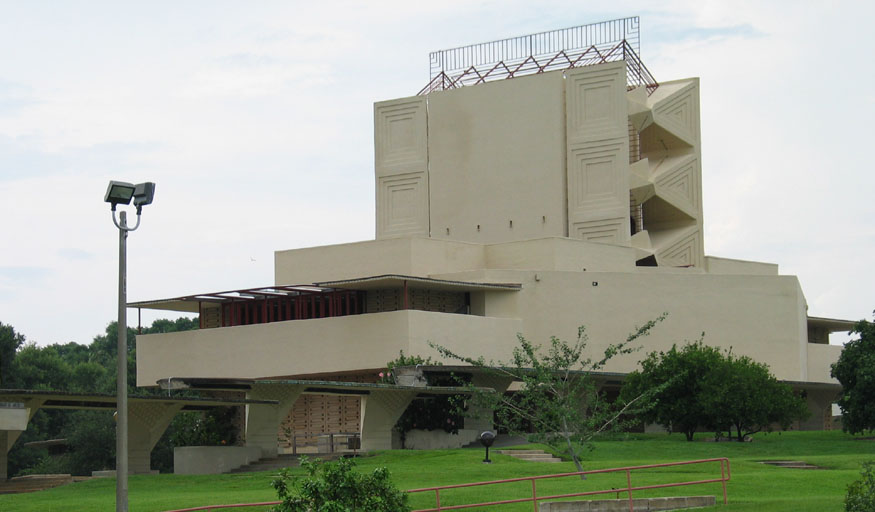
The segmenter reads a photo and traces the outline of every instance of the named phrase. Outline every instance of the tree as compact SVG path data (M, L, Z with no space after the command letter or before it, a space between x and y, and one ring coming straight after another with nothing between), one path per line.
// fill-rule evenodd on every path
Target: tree
M859 338L846 343L837 362L831 366L831 375L841 383L842 389L838 404L842 412L842 424L843 430L852 434L875 430L875 323L862 320L856 324L852 333L859 334Z
M317 459L312 461L302 456L301 465L306 469L307 477L295 478L290 475L287 469L282 469L279 476L272 483L282 503L271 509L276 512L410 512L407 493L400 491L391 483L388 470L383 467L377 468L368 476L353 471L355 463L353 459L344 458L337 461L323 464Z
M851 483L848 487L845 499L845 512L872 512L875 508L875 461L863 462L861 473L861 479Z
M729 351L720 365L715 368L706 385L702 399L702 407L709 413L711 426L718 431L726 431L729 435L734 426L736 433L736 441L743 441L746 436L762 431L772 432L774 424L785 430L794 422L807 418L810 414L804 398L795 394L790 386L777 380L771 373L767 365L757 362L746 356L736 356Z
M75 343L55 344L41 347L27 341L10 326L0 323L0 386L10 388L53 390L81 393L115 393L117 324L112 322L105 328L105 334L96 336L90 346ZM29 468L63 467L65 473L89 474L91 470L112 466L115 428L110 411L43 410L38 411L9 453L9 474L21 473ZM48 462L46 449L24 448L24 442L50 439L67 438L71 453L57 461ZM126 334L128 343L128 374L129 392L133 394L157 394L161 392L136 387L135 344L135 329L128 329ZM170 332L198 328L198 319L180 318L176 320L157 320L150 326L145 328L143 332ZM172 468L172 449L158 451L164 458L156 463L163 469ZM159 443L163 447L169 446L169 438L166 434Z
M24 335L15 332L14 328L10 325L5 325L0 321L0 387L9 388L12 384L13 376L10 374L12 363L19 348L24 345L26 340Z
M667 352L652 352L642 363L642 370L629 374L621 396L632 396L663 386L654 394L655 406L641 416L646 421L653 421L664 426L670 431L682 431L690 442L696 430L706 428L730 434L734 428L736 440L741 441L747 436L764 430L770 432L775 424L785 430L792 422L806 418L809 413L804 399L794 394L791 387L780 382L771 374L767 365L756 362L746 356L736 356L729 351L723 355L717 348L704 345L701 339L679 349L675 346Z
M580 459L580 449L592 447L591 441L598 433L623 426L622 416L637 412L637 407L644 407L647 402L641 394L624 402L609 402L599 390L591 373L603 369L610 358L639 350L633 343L648 334L654 326L665 318L664 314L638 328L622 342L609 345L600 359L594 360L584 355L588 340L584 327L579 327L576 342L570 343L552 336L546 353L518 333L519 346L514 349L512 360L504 363L486 363L482 357L476 359L457 354L443 347L431 344L442 356L464 362L482 371L522 382L520 390L511 395L492 392L466 383L467 390L470 394L469 407L482 410L494 411L497 424L513 434L526 434L531 427L535 433L528 435L531 440L545 442L558 451L564 451L571 457L579 471L584 471Z
M700 404L709 384L709 375L723 360L722 354L715 348L704 345L700 339L696 342L687 344L679 350L675 344L668 352L651 352L641 363L641 370L630 373L625 381L621 396L627 399L639 395L647 390L662 386L662 390L654 396L657 405L642 413L640 418L647 423L656 423L666 426L670 430L684 433L688 441L692 441L696 431L710 423L710 419Z
M70 380L71 368L58 353L53 346L39 347L34 344L30 343L23 346L18 352L12 364L12 372L14 376L14 385L21 389L58 390L67 390Z

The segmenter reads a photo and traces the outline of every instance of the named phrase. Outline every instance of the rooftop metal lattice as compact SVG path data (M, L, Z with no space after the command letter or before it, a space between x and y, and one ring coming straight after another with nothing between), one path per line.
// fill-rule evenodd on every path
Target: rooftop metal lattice
M423 94L496 80L549 71L623 60L627 62L627 81L630 87L646 86L649 94L657 88L657 83L640 59L639 17L620 19L562 29L439 51L430 53L430 83L418 93Z

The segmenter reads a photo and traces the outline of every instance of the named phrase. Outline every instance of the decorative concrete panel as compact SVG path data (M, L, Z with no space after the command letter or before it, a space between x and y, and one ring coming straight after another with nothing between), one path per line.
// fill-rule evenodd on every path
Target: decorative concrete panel
M628 245L630 236L629 215L629 175L627 157L628 146L624 138L610 141L582 143L570 147L568 158L568 198L569 236L595 242Z
M660 248L656 252L657 263L661 266L701 266L702 257L700 232L696 228L694 231L684 235Z
M624 147L622 143L607 143L596 145L592 144L570 148L569 163L569 206L570 214L609 208L628 208L628 173L623 172L627 166L623 164L625 157L622 153Z
M568 236L589 241L622 245L629 245L630 232L629 209L629 162L628 103L626 97L626 70L623 62L577 68L566 72L566 120Z
M693 156L679 162L676 166L654 177L656 194L680 210L694 218L698 218L700 209L700 191L701 187L699 183L700 172L698 166L698 160Z
M425 171L378 177L377 199L378 227L378 233L383 237L388 237L406 235L417 235L428 236L428 197Z
M375 160L378 175L393 167L401 167L407 169L413 166L424 166L427 162L427 141L426 134L427 126L425 98L409 98L375 104Z
M699 145L699 108L698 85L697 81L690 81L688 85L681 88L669 96L656 102L652 107L653 117L653 122L692 146Z
M592 242L615 244L621 243L624 239L624 232L627 239L628 237L628 220L624 225L623 218L614 218L583 222L577 222L572 224L572 237Z
M627 127L626 72L624 61L593 66L581 67L566 71L567 136L569 141L596 140L610 139L624 135Z
M429 236L428 186L427 111L425 98L417 97L379 103L375 104L374 126L377 223L376 230L376 239L401 236Z

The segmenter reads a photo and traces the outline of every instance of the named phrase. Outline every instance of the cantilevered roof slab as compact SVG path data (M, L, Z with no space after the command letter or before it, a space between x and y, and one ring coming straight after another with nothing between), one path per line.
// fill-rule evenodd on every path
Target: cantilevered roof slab
M403 287L406 282L408 286L414 285L418 288L433 290L466 292L475 291L519 291L523 286L519 283L484 283L448 280L392 274L316 283L319 286L357 290L364 290L398 288Z
M0 389L0 402L25 402L38 399L40 408L71 409L111 410L116 409L116 394L85 394L48 390ZM182 411L198 411L220 406L249 405L277 405L278 401L272 400L226 399L189 397L183 398L137 395L129 395L129 401L133 403L182 404Z
M262 385L270 385L303 386L302 394L330 394L353 395L367 395L374 391L407 391L414 390L421 393L432 394L456 394L468 392L467 388L450 386L415 386L379 383L368 383L336 381L289 379L218 379L196 378L175 378L169 379L162 379L157 382L162 389L175 390L184 389L207 390L238 390L249 391L253 386Z
M211 292L164 299L129 302L128 307L135 308L195 313L200 313L200 304L205 302L218 303L242 302L268 298L277 298L325 294L337 291L362 291L382 289L401 288L406 285L430 290L468 292L477 291L519 291L523 286L519 283L485 283L458 281L392 274L318 283L310 285L281 285L216 292Z
M825 329L828 332L846 332L852 330L857 322L848 320L836 319L817 317L811 317L807 317L807 322L809 327Z

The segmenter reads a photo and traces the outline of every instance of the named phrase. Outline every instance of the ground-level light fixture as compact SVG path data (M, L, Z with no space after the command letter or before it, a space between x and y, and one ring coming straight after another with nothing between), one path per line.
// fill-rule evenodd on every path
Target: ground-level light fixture
M127 384L127 334L126 311L126 240L128 232L136 230L139 226L142 206L151 204L154 198L155 184L151 182L140 183L136 185L127 182L110 181L103 200L111 205L113 222L119 231L119 270L118 295L117 363L116 462L116 512L128 512L128 407ZM117 204L128 205L133 201L136 210L137 220L134 227L128 227L126 211L120 211L117 220L116 215Z
M489 448L493 443L496 437L494 433L490 431L484 431L479 435L479 440L486 450L485 453L485 458L483 461L483 463L491 464L492 462L489 458Z

